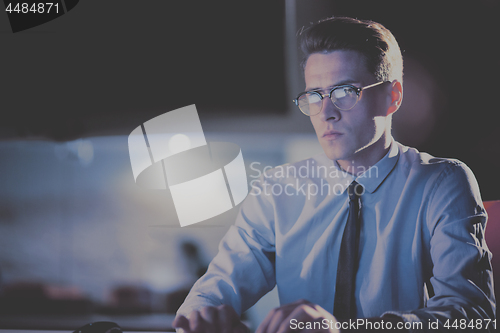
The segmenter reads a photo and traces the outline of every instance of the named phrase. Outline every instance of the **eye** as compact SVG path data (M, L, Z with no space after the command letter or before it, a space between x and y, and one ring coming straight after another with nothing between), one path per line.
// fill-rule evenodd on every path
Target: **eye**
M345 87L340 87L334 90L333 92L333 96L337 99L354 96L356 95L356 92L354 88L347 86Z
M307 95L306 93L306 97L308 101L308 103L317 103L321 101L321 97L317 94L312 93L308 93Z
M339 99L346 96L347 95L346 88L338 88L340 89L335 89L333 92L334 97L337 99Z

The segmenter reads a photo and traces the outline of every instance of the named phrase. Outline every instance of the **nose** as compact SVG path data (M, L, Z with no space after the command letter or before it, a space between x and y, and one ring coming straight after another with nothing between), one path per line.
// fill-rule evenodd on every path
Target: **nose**
M337 121L341 119L341 115L340 111L333 103L331 99L328 95L324 95L324 97L322 100L322 109L319 115L317 116L320 116L322 120L326 121L327 120L333 120Z

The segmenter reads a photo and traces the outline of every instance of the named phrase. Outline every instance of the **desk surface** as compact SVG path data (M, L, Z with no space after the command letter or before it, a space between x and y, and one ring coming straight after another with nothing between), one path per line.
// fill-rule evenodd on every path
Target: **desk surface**
M12 329L0 329L0 333L71 333L74 331L68 330L32 330ZM124 333L158 333L158 331L124 331ZM176 332L174 331L164 331L167 332Z
M170 332L175 332L171 325L175 316L172 314L155 314L133 315L110 315L90 314L88 315L69 315L65 316L59 315L0 315L0 333L13 332L22 333L45 332L60 331L71 332L89 323L100 321L111 321L116 323L127 332L135 331Z
M68 330L32 330L12 329L0 329L0 333L71 333L74 331ZM158 333L158 331L124 331L124 333ZM164 331L167 332L176 332L174 331Z

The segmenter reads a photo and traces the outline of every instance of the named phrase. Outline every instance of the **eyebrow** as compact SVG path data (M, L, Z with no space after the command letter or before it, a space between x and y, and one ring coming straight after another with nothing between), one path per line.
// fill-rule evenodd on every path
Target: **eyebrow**
M323 89L323 88L318 87L310 88L306 88L305 92L306 91L313 91L326 90L330 90L334 88L335 87L347 84L359 83L359 81L351 79L347 79L340 81L335 84L329 86Z

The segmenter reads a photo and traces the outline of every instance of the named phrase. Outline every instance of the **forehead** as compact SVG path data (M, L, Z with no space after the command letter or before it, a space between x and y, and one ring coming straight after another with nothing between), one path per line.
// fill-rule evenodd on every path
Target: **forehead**
M314 53L308 57L304 71L306 86L308 89L324 87L323 88L342 83L356 83L367 83L373 75L367 69L366 60L365 56L359 52L348 50L338 50L328 53Z

